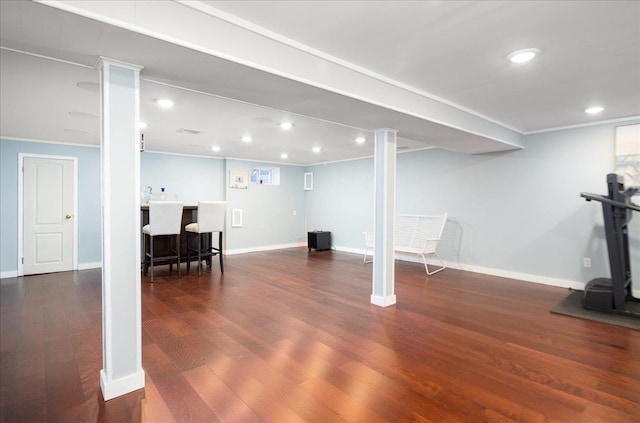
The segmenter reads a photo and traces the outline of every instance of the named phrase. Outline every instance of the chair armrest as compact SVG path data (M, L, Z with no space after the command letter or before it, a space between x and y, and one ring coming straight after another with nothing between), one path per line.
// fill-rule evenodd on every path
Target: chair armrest
M374 238L375 240L374 232L370 232L366 231L367 232L363 232L365 239L365 245L369 247L373 247L374 245Z

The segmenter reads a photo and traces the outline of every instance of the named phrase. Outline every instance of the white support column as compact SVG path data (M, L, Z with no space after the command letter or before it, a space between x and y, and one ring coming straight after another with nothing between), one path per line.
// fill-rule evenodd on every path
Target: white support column
M108 400L145 387L145 376L142 364L141 330L140 221L140 153L139 149L140 133L138 126L139 116L139 79L141 67L101 57L97 67L101 73L101 133L103 265L102 269L103 353L103 368L100 373L100 385L104 399Z
M395 266L393 245L394 233L395 198L396 154L396 137L397 131L392 129L377 129L375 133L375 153L374 162L375 166L374 173L375 177L374 188L374 205L375 209L374 216L375 241L371 303L383 307L389 306L396 303L396 298L394 290L394 280Z

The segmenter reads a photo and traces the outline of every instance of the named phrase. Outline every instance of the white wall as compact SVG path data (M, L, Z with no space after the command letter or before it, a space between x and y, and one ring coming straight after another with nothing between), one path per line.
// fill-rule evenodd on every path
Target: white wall
M471 156L435 149L397 155L396 213L434 214L446 211L450 215L439 251L450 264L461 268L563 286L582 287L585 282L595 277L610 276L600 207L579 197L580 192L606 193L606 174L613 170L613 145L615 124L600 125L527 136L524 150ZM308 167L314 174L314 190L307 192L307 229L318 228L333 231L334 244L347 250L363 249L362 231L371 229L373 212L373 163L371 159ZM639 268L637 246L640 235L634 227L631 243L635 269ZM592 258L592 269L582 267L582 257ZM634 225L640 220L636 213Z

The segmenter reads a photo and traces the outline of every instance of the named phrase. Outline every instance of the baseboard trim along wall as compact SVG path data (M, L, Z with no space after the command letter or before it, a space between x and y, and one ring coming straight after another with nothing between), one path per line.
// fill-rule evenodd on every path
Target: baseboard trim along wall
M77 270L97 269L102 267L102 262L91 262L87 263L82 263L78 264L78 266ZM11 278L18 277L18 273L17 270L12 270L10 271L0 272L0 279Z
M576 290L583 290L587 281L574 281L570 280L530 274L505 270L465 264L456 262L445 261L444 262L446 267L454 269L518 280L564 288L570 288ZM403 254L396 254L396 258L399 260L418 263L422 263L422 259L418 256ZM336 251L346 252L351 253L364 255L365 250L347 247L336 246ZM427 264L439 265L439 262L427 259Z
M356 248L346 247L334 246L335 250L337 251L351 253L364 255L365 250Z
M84 270L91 269L102 268L102 262L92 262L88 263L84 263L78 264L78 270Z
M303 247L308 244L305 242L297 242L299 243L294 243L274 245L254 247L247 248L233 249L228 250L224 251L224 255L231 255L247 253L256 252L275 250L292 248Z

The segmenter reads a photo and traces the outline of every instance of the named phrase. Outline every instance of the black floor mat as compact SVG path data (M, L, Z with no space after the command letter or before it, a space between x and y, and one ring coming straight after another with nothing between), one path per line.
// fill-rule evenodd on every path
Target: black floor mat
M625 316L588 310L582 307L582 301L583 291L574 291L550 310L553 313L565 315L624 327L640 331L640 318L636 317ZM640 303L636 302L627 302L627 305L631 311L640 315Z

